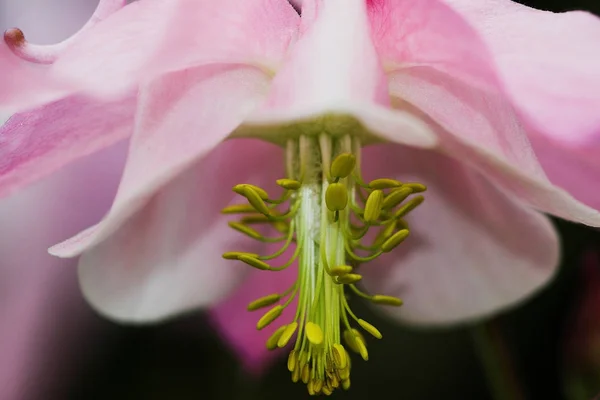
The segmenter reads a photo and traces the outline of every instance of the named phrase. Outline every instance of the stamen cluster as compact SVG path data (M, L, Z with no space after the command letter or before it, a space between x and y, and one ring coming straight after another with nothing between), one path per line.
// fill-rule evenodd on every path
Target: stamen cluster
M366 342L362 334L350 324L351 320L373 337L381 339L382 335L377 328L354 314L349 307L346 289L360 297L380 305L401 306L403 301L391 296L366 294L355 286L363 277L358 272L360 265L394 249L409 236L410 230L404 218L425 200L421 195L411 196L425 191L426 187L419 183L404 183L393 179L381 178L365 183L360 173L360 142L350 137L334 138L322 134L318 139L302 136L296 141L290 140L287 147L287 177L276 182L283 191L279 197L271 198L265 189L249 184L234 185L233 191L246 198L247 203L232 205L222 209L225 214L242 214L238 221L229 223L230 227L256 240L267 243L276 242L283 243L279 250L269 256L243 252L228 252L222 256L227 259L238 260L254 268L267 271L282 271L298 261L298 277L295 283L284 292L271 294L258 299L248 305L248 310L253 311L272 306L258 321L256 326L259 331L279 318L295 298L298 304L293 320L279 327L265 343L268 350L286 347L295 335L297 340L287 359L293 382L303 381L311 395L320 394L330 395L337 387L350 388L350 356L341 342L342 337L348 349L357 353L365 360L369 360ZM281 265L274 266L270 262L283 255L293 242L296 246L293 255ZM267 236L267 230L278 232L276 236ZM288 204L288 208L280 209L283 204Z

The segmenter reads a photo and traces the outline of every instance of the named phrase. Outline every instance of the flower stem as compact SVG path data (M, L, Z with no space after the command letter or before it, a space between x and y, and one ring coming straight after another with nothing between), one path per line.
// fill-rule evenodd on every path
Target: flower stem
M520 385L513 365L513 361L510 352L497 322L491 321L490 322L479 324L473 327L471 331L472 337L476 350L485 373L489 388L493 396L494 400L525 400L526 398Z

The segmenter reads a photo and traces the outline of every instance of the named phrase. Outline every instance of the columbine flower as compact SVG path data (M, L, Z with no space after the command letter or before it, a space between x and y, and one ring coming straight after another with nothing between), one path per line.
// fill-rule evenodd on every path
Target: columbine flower
M297 262L296 278L290 286L257 299L248 306L251 311L269 307L256 324L259 330L271 325L294 303L296 308L266 343L271 350L295 342L287 363L294 381L306 382L309 392L329 394L335 387L349 387L350 361L347 348L368 359L363 332L380 339L381 332L352 312L346 297L356 295L376 304L399 306L401 296L408 306L390 314L418 323L444 323L481 316L516 302L547 281L559 259L557 233L541 211L586 224L600 226L600 215L548 181L525 134L538 131L551 136L592 136L600 126L597 110L600 88L597 53L600 23L587 13L549 14L504 1L467 1L405 0L399 1L319 0L304 2L301 19L287 2L276 0L143 0L120 9L121 2L104 0L90 25L65 45L41 49L28 44L20 30L11 30L4 35L8 46L0 49L0 67L10 73L2 78L1 104L16 109L44 104L42 108L16 116L3 129L1 192L7 193L77 158L130 136L130 150L121 185L110 213L97 225L50 250L61 258L80 255L80 280L85 295L100 312L120 320L141 321L158 320L195 307L214 304L241 280L240 263L262 271L267 281ZM272 242L282 244L275 252L264 251ZM236 212L242 215L237 221L225 220ZM354 285L362 279L367 292Z

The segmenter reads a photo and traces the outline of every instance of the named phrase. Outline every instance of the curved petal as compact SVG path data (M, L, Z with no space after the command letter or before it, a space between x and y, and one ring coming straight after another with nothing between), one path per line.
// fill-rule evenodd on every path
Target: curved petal
M70 97L31 111L15 115L0 127L0 196L4 196L51 173L75 160L107 147L130 136L133 130L136 96L133 94L122 100L104 103L80 97Z
M508 0L484 0L475 2L468 0L443 0L474 28L489 50L499 79L517 109L528 123L541 133L565 142L587 142L600 134L600 59L600 18L585 12L555 13L533 9Z
M372 176L388 176L407 181L418 181L428 185L425 203L407 217L412 234L397 250L377 260L374 265L367 264L363 270L365 287L373 292L388 294L404 298L404 307L390 311L395 317L417 324L445 324L461 322L491 314L520 302L547 283L555 271L559 260L559 247L558 236L549 220L544 216L528 208L496 187L480 174L441 154L388 145L365 149L365 167Z
M274 293L282 293L295 282L298 273L296 267L291 267L281 272L252 271L240 286L227 298L212 308L209 313L210 319L215 328L234 352L238 355L247 372L256 376L261 376L276 359L287 355L283 350L267 351L265 344L267 340L280 325L290 322L293 318L296 307L296 299L291 303L276 323L271 324L260 331L256 330L256 323L266 310L247 312L247 304L259 298Z
M104 240L119 228L128 218L145 205L159 189L198 160L205 156L237 126L263 96L268 78L260 71L249 67L215 65L168 74L141 90L135 132L131 141L130 152L122 181L116 199L110 212L101 223L52 248L51 253L62 257L73 257Z
M81 296L76 274L76 260L60 260L47 254L45 248L56 240L89 224L106 212L117 187L126 152L126 147L120 144L76 162L14 196L0 200L0 237L0 344L0 398L9 400L45 398L67 387L73 371L88 364L82 355L90 354L81 349L99 346L106 327L91 311Z
M70 95L75 90L69 90L66 86L64 82L58 82L48 79L48 66L33 65L21 59L13 53L5 42L1 40L0 45L0 79L0 112L10 114L42 105Z
M324 115L349 115L355 117L370 133L387 138L391 136L415 146L432 147L436 142L435 137L425 125L408 113L390 111L387 83L370 36L365 3L361 0L316 0L303 2L303 21L304 27L301 38L296 42L275 78L265 106L247 121L248 125L257 125L261 128L271 125L280 125L284 122L314 120ZM331 123L324 129L337 129L336 123ZM281 136L279 132L273 132L271 136Z
M60 55L70 44L74 42L79 35L97 24L125 6L127 0L100 0L94 13L83 27L76 33L60 43L52 45L38 45L32 44L27 41L23 32L17 28L7 30L4 34L4 41L16 55L26 61L43 64L50 64L57 60Z
M30 65L15 56L5 44L0 45L0 70L9 72L0 76L0 106L12 110L38 105L80 91L110 97L119 96L145 82L170 72L213 63L224 63L254 65L268 69L276 66L296 32L299 16L288 2L276 0L260 0L256 1L234 0L216 1L206 0L173 0L169 1L145 1L133 2L78 36L50 66Z
M231 230L227 223L227 216L221 214L219 210L239 197L230 189L239 182L250 182L260 185L272 182L282 174L283 164L279 148L269 144L245 141L229 141L222 144L202 160L166 185L138 212L106 240L85 252L80 259L79 269L80 283L85 297L100 313L117 320L136 322L145 322L163 319L194 308L213 304L225 296L243 277L249 268L243 264L223 260L220 255L228 250L252 251L263 245Z
M255 1L235 0L214 1L208 0L172 0L170 1L148 1L133 3L98 26L83 35L54 66L55 73L74 81L79 85L98 94L109 95L123 91L138 83L172 71L214 63L246 64L273 70L277 67L294 36L300 19L291 5L284 1L274 0L259 0Z
M486 90L467 84L428 67L414 67L394 74L391 81L391 85L396 93L401 93L404 103L399 102L397 106L401 108L412 109L414 113L421 113L423 119L429 122L430 126L436 130L440 138L440 145L446 153L476 168L498 184L535 208L566 219L594 226L600 226L600 213L575 200L569 193L551 184L540 165L521 123L502 94Z
M600 59L596 56L600 50L600 19L584 12L554 13L532 9L508 0L407 0L396 2L384 0L369 1L373 37L387 70L396 71L413 66L426 66L475 86L505 94L523 120L542 133L566 141L583 141L600 132L600 117L597 112L600 102Z
M571 193L575 198L593 208L600 209L600 166L600 145L588 145L581 148L566 147L562 143L534 134L531 138L531 143L540 162L552 183Z

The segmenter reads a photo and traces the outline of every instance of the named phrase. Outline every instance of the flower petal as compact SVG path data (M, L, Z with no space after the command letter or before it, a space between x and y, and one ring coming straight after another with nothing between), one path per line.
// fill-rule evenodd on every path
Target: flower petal
M303 25L302 36L295 44L275 78L267 101L262 109L246 123L250 125L264 126L281 124L287 122L316 119L321 116L334 114L354 116L370 133L386 138L390 136L415 146L431 147L435 145L435 137L425 125L412 115L401 111L395 112L389 110L389 98L386 80L371 39L364 0L314 0L303 2Z
M77 231L105 213L116 190L126 152L124 146L117 145L72 164L59 172L15 195L0 201L0 283L0 399L30 399L54 397L49 395L70 387L74 371L88 364L87 349L104 344L99 339L103 338L105 325L91 311L82 298L77 280L75 260L60 260L47 254L44 249L50 244L67 234Z
M133 130L133 120L136 104L135 93L122 100L104 103L80 97L70 97L31 111L15 115L6 123L0 127L0 196L4 196L53 172L76 159L83 157L129 137Z
M130 4L95 28L83 34L54 65L54 72L60 76L77 82L79 86L102 95L113 95L162 74L191 67L215 63L225 63L253 65L267 69L276 69L297 29L300 18L291 5L284 1L274 0L224 0L216 2L211 0L172 0L168 1L144 1Z
M52 254L62 257L72 257L101 242L114 232L132 215L146 204L159 189L180 173L205 156L237 126L263 96L268 78L260 71L250 67L215 65L169 74L141 90L135 132L132 138L130 152L122 181L116 199L110 212L101 223L52 248Z
M526 113L512 97L504 76L497 67L495 57L500 50L489 46L482 32L487 28L482 24L478 32L470 26L461 15L443 2L436 0L408 0L400 2L374 0L369 3L372 32L379 53L390 75L390 90L400 108L417 107L432 124L440 126L441 146L450 154L475 166L505 188L536 208L564 218L596 226L600 224L600 214L576 201L567 193L551 185L539 165L529 143L525 129L531 128ZM520 36L515 35L508 48L520 47ZM584 80L593 85L593 74L583 73ZM498 31L498 40L504 40L507 30ZM597 92L587 104L597 104ZM473 9L480 9L479 3L469 3ZM568 101L561 103L563 107L573 107ZM485 4L508 3L488 0ZM588 116L585 123L594 122L594 118ZM493 14L487 5L480 8ZM512 63L511 70L519 70ZM459 2L449 1L453 5ZM545 60L550 65L552 60ZM520 19L522 25L527 23ZM548 39L540 38L540 42Z
M584 143L600 133L600 57L600 19L590 13L581 12L556 13L532 9L509 0L483 0L475 2L468 0L443 0L472 26L489 50L497 73L501 83L525 121L535 129L559 141Z
M291 267L281 272L269 272L261 271L251 272L242 284L229 297L212 308L209 313L212 323L228 345L235 351L248 373L257 376L263 374L272 363L279 357L288 356L284 351L267 351L265 344L267 340L280 325L292 322L296 306L296 301L292 302L277 321L260 331L256 330L256 323L267 309L251 312L247 311L247 305L258 298L275 293L281 293L294 283L298 273L296 267Z
M57 60L61 53L73 43L79 35L97 24L125 6L127 0L100 0L94 13L84 26L76 33L60 43L52 45L40 45L32 44L27 41L23 32L16 28L7 30L4 35L4 41L18 57L30 62L44 64L50 64Z
M404 103L398 102L397 107L411 109L416 113L421 112L423 118L437 131L441 146L446 153L474 167L498 184L535 208L566 219L594 226L600 226L600 213L575 200L570 194L550 183L539 163L521 123L502 94L473 86L443 74L429 67L415 67L393 74L392 85L397 94L401 92Z
M101 0L92 16L80 31L66 40L54 45L34 45L26 41L24 33L18 29L8 29L0 42L0 69L2 73L0 77L0 109L8 113L12 113L42 105L68 96L79 91L63 79L54 79L50 74L50 67L42 64L50 64L58 59L61 54L84 32L90 29L98 23L123 7L125 0Z
M52 65L44 66L28 64L13 54L5 43L0 44L0 70L9 72L0 75L0 107L12 112L42 104L81 91L111 98L116 97L136 88L140 83L149 81L163 74L196 66L218 63L254 65L266 69L275 68L296 32L300 17L289 3L277 0L226 0L217 2L209 0L181 0L161 1L151 0L131 3L91 28L84 31L63 50Z
M521 202L509 196L480 174L441 154L388 145L365 149L364 165L371 176L388 176L406 181L417 181L428 185L425 203L407 217L412 235L397 249L364 270L365 287L373 292L398 296L404 299L404 307L390 312L396 317L417 324L445 324L461 322L495 313L502 309L520 302L544 285L553 276L559 260L559 244L557 234L546 217L523 206Z
M600 144L589 144L580 148L566 146L562 143L535 134L531 139L531 143L536 152L537 158L553 184L562 188L573 195L577 199L587 205L596 209L600 209L600 187L599 183L600 171Z
M132 322L145 322L159 320L199 307L213 304L225 296L244 276L249 269L244 264L223 260L221 254L227 251L254 251L263 245L231 230L227 223L227 216L221 214L220 209L239 198L231 189L236 183L249 182L259 185L273 182L284 171L279 147L264 143L239 140L224 142L206 157L158 191L145 206L108 238L83 254L79 266L80 282L85 298L102 314L113 319Z

